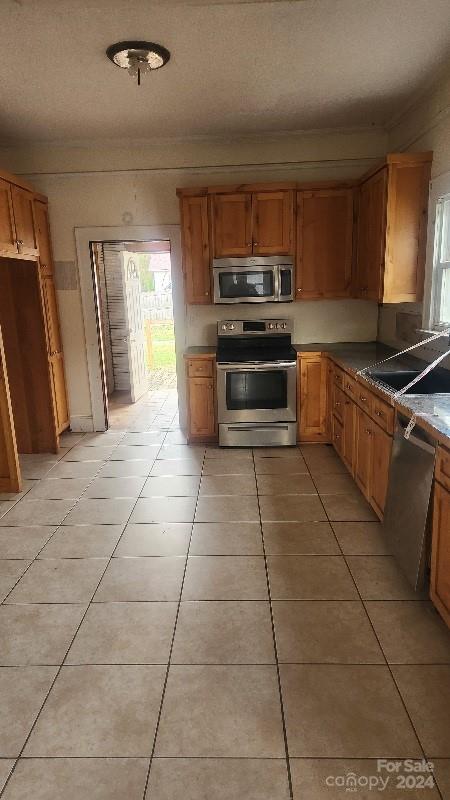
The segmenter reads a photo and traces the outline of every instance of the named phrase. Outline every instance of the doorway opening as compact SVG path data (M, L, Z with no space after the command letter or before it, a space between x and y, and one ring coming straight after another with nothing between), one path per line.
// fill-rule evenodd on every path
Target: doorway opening
M177 385L170 240L136 241L116 241L90 241L95 293L97 324L101 354L105 419L111 423L136 414L138 407L152 398L161 400L163 395L176 397Z

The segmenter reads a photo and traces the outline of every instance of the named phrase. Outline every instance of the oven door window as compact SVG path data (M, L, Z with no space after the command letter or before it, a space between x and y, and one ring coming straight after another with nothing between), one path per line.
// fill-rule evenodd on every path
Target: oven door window
M235 272L233 271L224 271L220 272L219 277L220 297L223 299L261 297L273 297L275 293L274 272L271 268L270 270L250 271Z
M244 371L228 372L226 376L226 404L227 410L268 409L287 409L287 372L283 370L268 370L266 371Z

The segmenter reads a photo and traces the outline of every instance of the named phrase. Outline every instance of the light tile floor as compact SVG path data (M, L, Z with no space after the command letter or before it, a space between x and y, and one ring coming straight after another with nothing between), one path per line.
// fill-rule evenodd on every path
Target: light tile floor
M370 775L391 779L382 796L389 800L450 798L450 635L430 604L413 594L399 572L381 535L379 523L330 447L310 445L298 448L233 451L187 446L177 423L175 392L155 392L135 406L115 406L109 433L65 436L59 456L23 457L25 488L21 496L0 496L0 795L4 800L304 800L348 798L345 780L359 780L356 798L368 800L380 793L363 785ZM437 785L402 789L393 773L377 773L377 758L400 759L432 759Z

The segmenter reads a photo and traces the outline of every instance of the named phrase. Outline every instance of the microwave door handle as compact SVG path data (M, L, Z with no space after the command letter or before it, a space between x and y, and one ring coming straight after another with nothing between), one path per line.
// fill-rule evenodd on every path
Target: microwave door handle
M276 265L274 268L274 299L278 301L281 299L281 289L280 270L280 266Z

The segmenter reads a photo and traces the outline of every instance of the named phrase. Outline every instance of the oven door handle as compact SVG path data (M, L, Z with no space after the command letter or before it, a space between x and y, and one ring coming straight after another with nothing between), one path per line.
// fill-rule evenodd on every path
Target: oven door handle
M218 370L233 372L234 371L251 371L258 372L265 371L288 370L292 369L293 370L297 368L296 362L280 362L276 363L262 363L258 365L246 364L220 363L216 365Z

